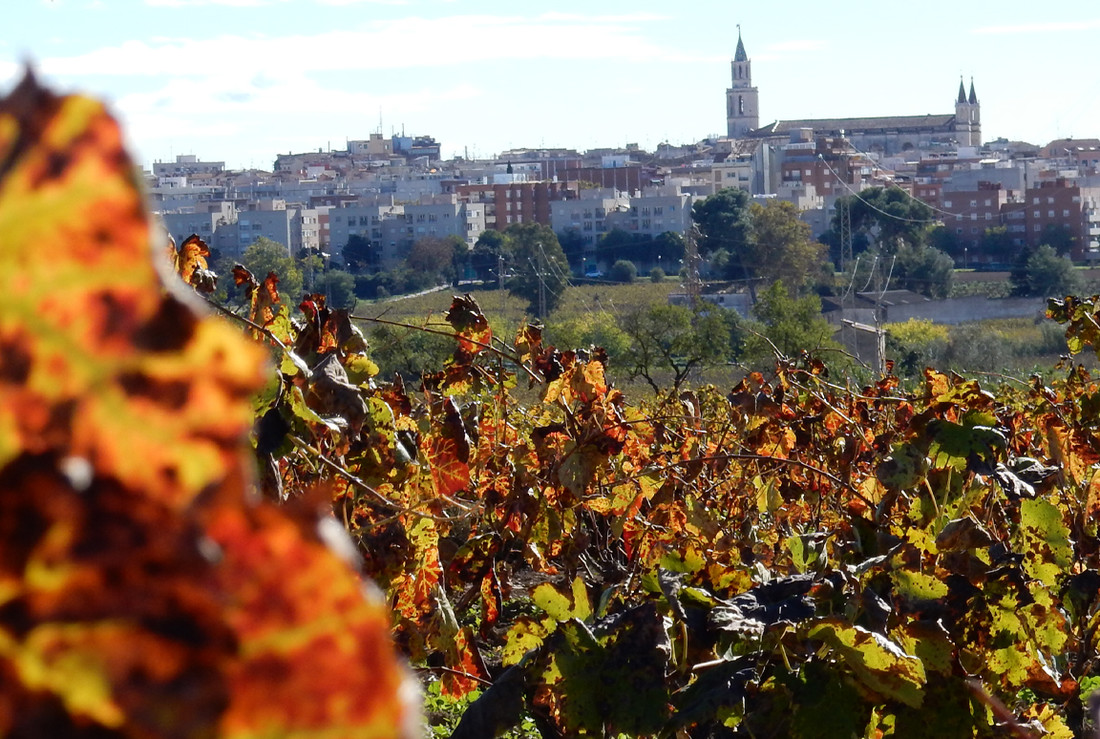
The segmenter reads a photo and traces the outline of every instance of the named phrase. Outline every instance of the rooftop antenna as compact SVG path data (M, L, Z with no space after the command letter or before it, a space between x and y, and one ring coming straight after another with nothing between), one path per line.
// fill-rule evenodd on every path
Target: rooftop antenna
M383 132L383 127L382 108L383 107L379 106L379 123L378 132L381 136Z

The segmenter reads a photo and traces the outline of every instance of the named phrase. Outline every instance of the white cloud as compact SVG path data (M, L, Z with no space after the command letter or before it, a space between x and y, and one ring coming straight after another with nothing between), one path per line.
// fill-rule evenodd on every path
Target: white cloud
M978 34L1037 34L1057 32L1091 30L1100 28L1100 18L1091 19L1012 25L991 26L979 27L972 32Z
M711 61L648 39L638 27L659 17L649 15L588 17L556 14L533 18L518 16L465 15L434 19L408 18L387 22L376 22L358 30L332 30L281 37L227 35L203 40L134 40L72 56L52 56L42 61L43 70L67 78L95 74L108 76L195 77L254 74L275 66L313 72L385 70L408 68L453 68L457 62L548 59L617 59L625 61ZM219 2L260 2L265 0L215 0ZM185 0L147 0L147 2L172 3ZM460 48L449 39L463 39Z
M274 119L283 123L292 118L316 118L321 110L326 117L373 115L379 109L412 113L429 110L441 101L460 101L475 98L483 94L479 89L467 83L413 90L387 95L333 89L296 73L274 81L255 79L242 81L235 78L169 80L155 92L134 93L121 96L111 106L120 112L136 137L144 141L173 138L177 136L212 137L240 133L241 127L258 121L266 128ZM303 100L313 101L314 105L303 107L298 103Z

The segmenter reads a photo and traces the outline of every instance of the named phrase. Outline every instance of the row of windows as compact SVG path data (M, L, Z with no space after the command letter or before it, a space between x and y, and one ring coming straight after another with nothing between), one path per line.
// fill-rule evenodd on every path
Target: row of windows
M953 201L945 200L943 204L944 208L949 208L953 207ZM969 207L973 208L978 206L978 200L969 200ZM987 207L991 207L993 203L992 204L992 199L984 199L984 205Z
M1047 204L1054 204L1056 199L1052 196L1047 196L1046 200ZM1072 202L1076 203L1080 202L1080 195L1076 195L1071 198ZM1035 195L1032 202L1036 205L1040 203L1041 198Z

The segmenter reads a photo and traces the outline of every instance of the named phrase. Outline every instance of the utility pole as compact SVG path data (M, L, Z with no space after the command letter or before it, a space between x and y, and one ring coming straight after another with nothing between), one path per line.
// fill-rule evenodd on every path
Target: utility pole
M685 246L685 263L687 267L687 274L685 278L686 290L692 312L697 311L701 290L699 270L699 256L697 248L698 226L693 224L686 233Z
M840 238L841 253L840 258L840 268L842 273L852 261L853 257L852 250L852 240L850 210L850 202L845 198L840 198L837 202L839 210Z
M504 320L504 315L506 303L504 289L504 257L501 253L498 257L498 267L497 271L498 277L498 289L500 293L501 307L501 320Z
M537 266L538 288L538 313L540 319L544 319L546 314L546 304L544 270L544 255L541 243L538 243L538 262Z

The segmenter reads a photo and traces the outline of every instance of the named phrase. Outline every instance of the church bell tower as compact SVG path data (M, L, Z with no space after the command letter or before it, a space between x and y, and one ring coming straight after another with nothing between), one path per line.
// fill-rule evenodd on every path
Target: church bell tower
M955 108L956 112L955 119L956 139L960 146L981 146L980 105L974 85L972 78L968 95L965 89L961 76Z
M738 25L738 38L735 55L731 65L732 83L726 94L727 110L727 133L730 138L741 138L749 131L759 128L758 89L752 86L751 77L751 62L747 56Z

